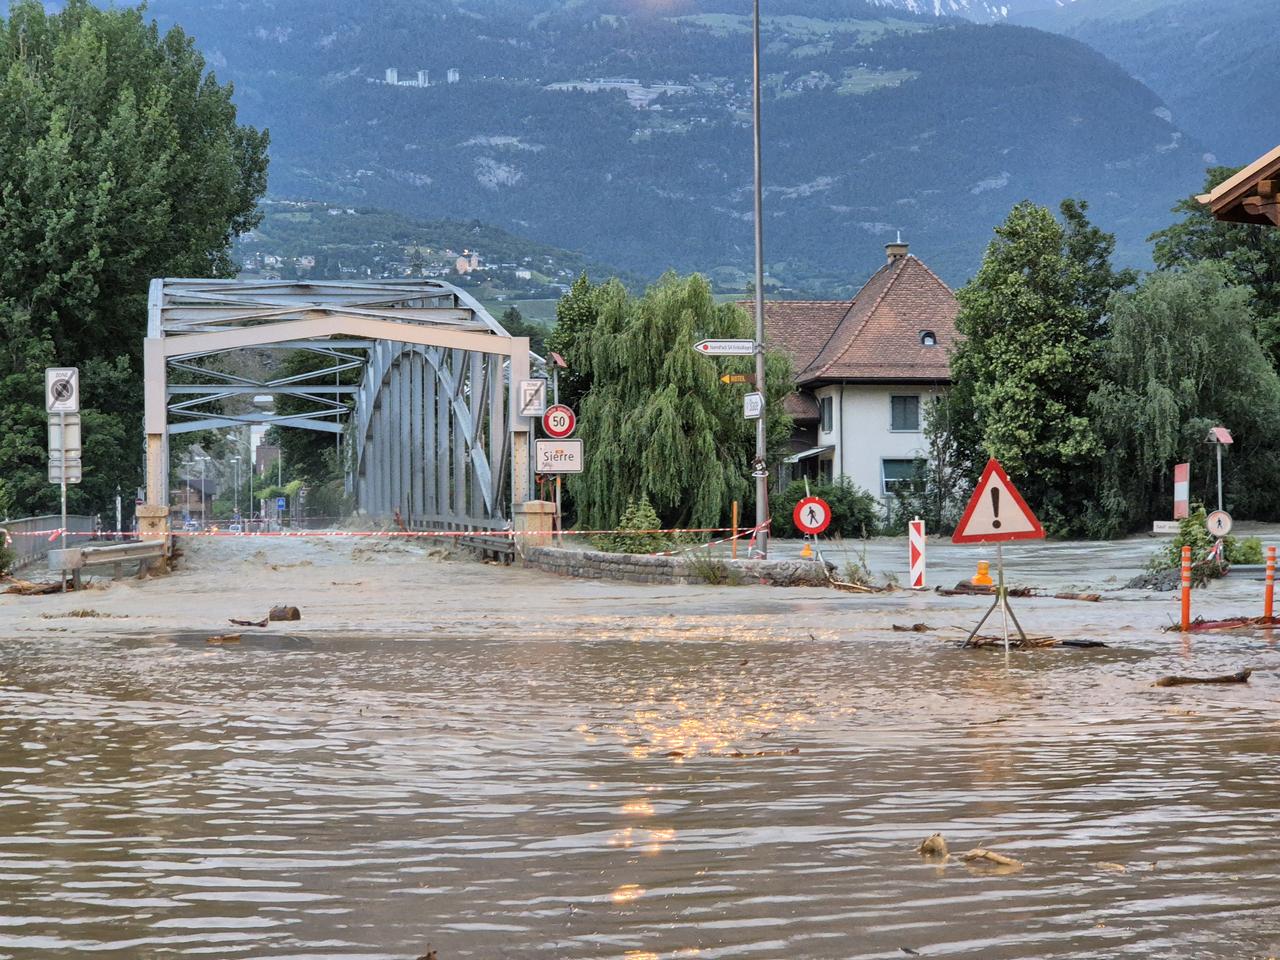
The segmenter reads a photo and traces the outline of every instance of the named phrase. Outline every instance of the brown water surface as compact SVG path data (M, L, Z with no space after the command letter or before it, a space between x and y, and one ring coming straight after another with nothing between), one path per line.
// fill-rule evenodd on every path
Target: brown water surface
M260 637L224 648L162 640L17 639L0 643L0 958L414 958L433 944L442 958L884 958L905 956L1007 958L1265 958L1280 951L1278 651L1263 639L1137 639L1130 648L1014 654L960 652L925 634L781 638L769 632L602 628L557 640L437 635L420 641L354 637L289 643ZM1020 872L922 864L913 847L940 829L956 851L988 845L1026 863ZM1227 673L1246 663L1258 670L1251 685L1150 689L1150 679L1168 672Z

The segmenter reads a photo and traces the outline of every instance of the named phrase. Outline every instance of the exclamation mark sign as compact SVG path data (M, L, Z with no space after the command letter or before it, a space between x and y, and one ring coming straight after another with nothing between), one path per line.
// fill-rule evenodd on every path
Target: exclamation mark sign
M994 518L992 522L992 527L997 530L1002 526L999 519L1000 499L1000 489L993 486L990 491L993 513Z

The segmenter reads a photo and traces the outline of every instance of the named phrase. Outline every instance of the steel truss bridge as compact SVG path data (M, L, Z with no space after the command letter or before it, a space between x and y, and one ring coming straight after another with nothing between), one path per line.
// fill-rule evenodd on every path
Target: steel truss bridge
M507 527L515 506L528 500L530 490L529 419L518 415L518 388L541 359L530 353L528 338L512 338L472 296L448 283L424 280L316 282L156 279L150 287L148 332L144 350L147 508L169 507L169 436L201 430L268 424L344 435L347 489L363 512L384 518L398 513L411 528L483 529ZM288 376L250 376L221 358L242 351L307 351L315 356L315 370ZM290 397L299 409L287 412L252 409L254 396ZM355 370L362 371L358 384L349 383Z

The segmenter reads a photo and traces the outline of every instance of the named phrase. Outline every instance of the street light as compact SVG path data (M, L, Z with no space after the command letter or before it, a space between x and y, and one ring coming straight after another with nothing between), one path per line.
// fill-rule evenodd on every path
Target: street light
M755 317L755 358L756 390L762 397L766 396L763 270L761 108L760 15L760 1L753 1L753 139L754 165ZM756 517L758 550L764 559L768 554L768 538L769 500L767 464L766 417L763 404L756 428L756 454L753 472L756 482Z
M200 463L201 471L201 527L207 527L208 521L208 510L206 500L206 493L207 489L206 478L205 465L212 458L202 455L195 457L195 460Z
M239 481L239 467L238 467L241 457L237 456L231 458L234 472L233 489L233 515L234 519L239 520L238 496L239 491L238 487Z

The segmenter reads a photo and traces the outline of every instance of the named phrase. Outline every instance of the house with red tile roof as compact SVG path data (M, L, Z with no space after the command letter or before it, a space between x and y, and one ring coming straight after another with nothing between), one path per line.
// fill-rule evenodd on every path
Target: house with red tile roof
M950 385L949 356L957 337L955 322L958 306L953 292L900 241L886 245L887 261L849 301L769 301L765 303L765 333L768 346L790 354L796 388L786 405L795 421L791 455L786 460L780 481L802 476L831 478L843 476L880 498L889 499L896 484L912 477L916 459L926 456L923 422L927 405Z

